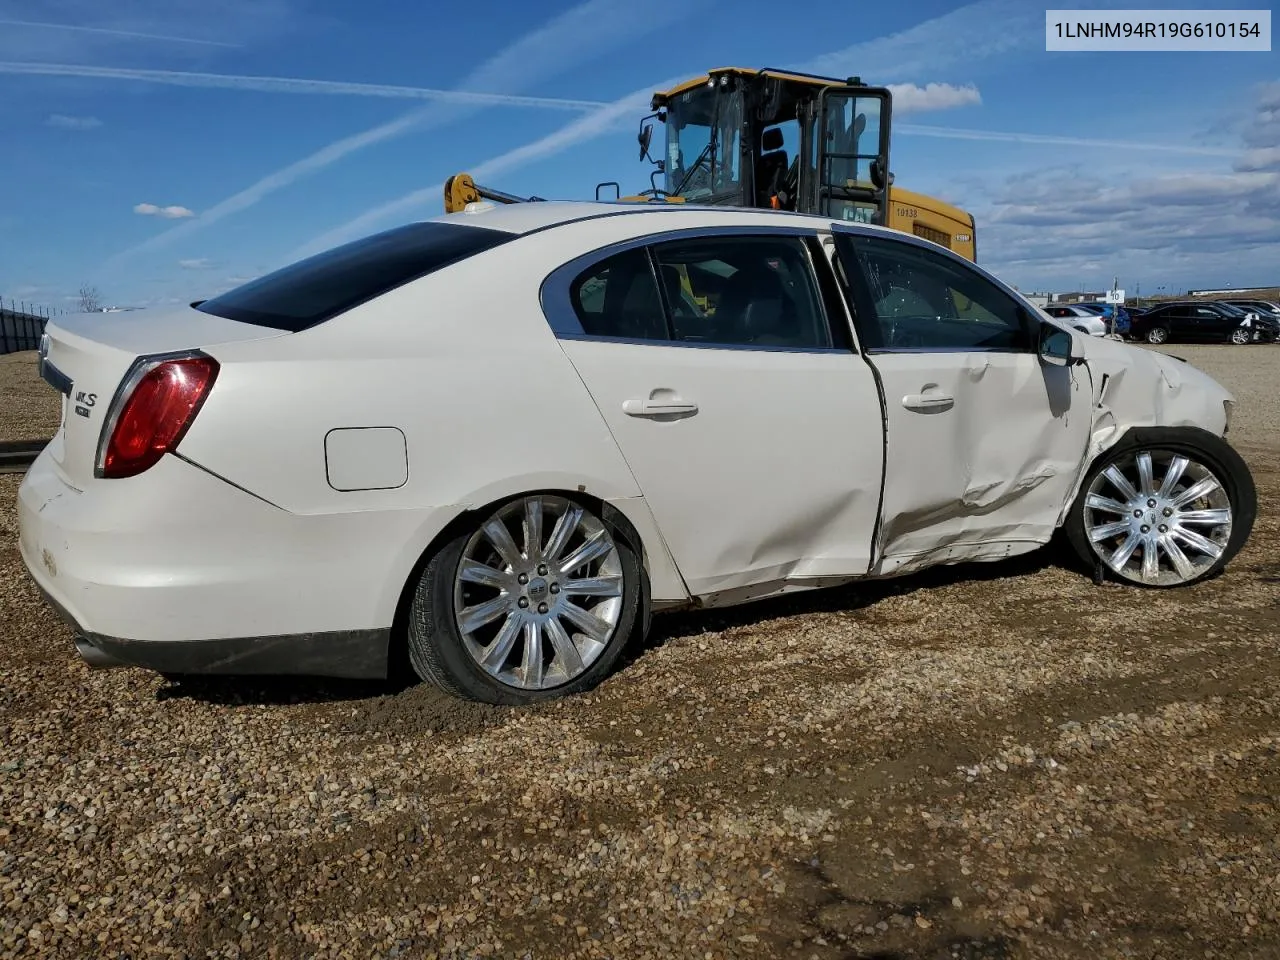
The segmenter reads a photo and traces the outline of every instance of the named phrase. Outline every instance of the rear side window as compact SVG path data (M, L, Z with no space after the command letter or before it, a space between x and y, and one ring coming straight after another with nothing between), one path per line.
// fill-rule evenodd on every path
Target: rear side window
M803 241L798 237L703 237L662 243L652 248L653 260L644 248L631 248L603 259L579 274L569 286L569 297L583 333L590 337L781 349L832 349L832 337Z
M654 250L673 319L674 340L730 345L808 349L826 349L832 346L830 333L803 243L798 237L719 237L668 242L657 246Z
M589 335L627 339L664 340L668 337L667 323L658 289L647 255L643 249L635 248L612 256L595 265L574 280L570 292L572 303L584 332Z
M314 326L362 303L434 271L515 238L516 234L457 223L424 222L406 225L346 244L283 268L199 304L198 310L236 321L294 332Z

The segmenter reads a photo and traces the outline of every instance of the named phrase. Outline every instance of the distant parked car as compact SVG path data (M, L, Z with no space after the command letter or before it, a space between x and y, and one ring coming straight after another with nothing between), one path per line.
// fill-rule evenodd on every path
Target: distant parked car
M1233 305L1258 314L1264 318L1268 317L1280 321L1280 303L1263 300L1227 299L1218 302Z
M1272 318L1255 310L1219 301L1214 305L1241 318L1244 323L1251 328L1251 338L1253 342L1275 342L1280 334L1280 321Z
M1160 304L1131 319L1130 338L1153 344L1169 342L1228 342L1238 344L1248 344L1254 339L1254 327L1247 316L1233 309L1211 301L1177 301Z
M1108 332L1106 324L1100 314L1086 308L1087 305L1075 304L1051 304L1041 309L1050 316L1066 322L1079 331L1094 336L1105 336Z
M1230 307L1253 315L1255 319L1255 341L1268 342L1280 342L1280 305L1268 301L1250 300L1224 300L1217 302L1223 306Z

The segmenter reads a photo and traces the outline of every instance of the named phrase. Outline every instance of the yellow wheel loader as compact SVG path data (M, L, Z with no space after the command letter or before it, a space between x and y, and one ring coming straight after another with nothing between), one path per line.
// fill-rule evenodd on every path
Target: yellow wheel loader
M808 74L774 69L719 68L652 96L651 113L640 121L640 158L653 164L648 192L623 197L617 183L598 184L595 198L611 186L614 200L641 202L686 202L711 205L771 208L886 225L947 247L976 262L975 222L971 214L935 198L897 187L889 170L892 96L888 88L865 85L856 77L844 81ZM462 172L445 182L445 211L460 212L469 202L484 199L505 203L536 201L475 184L470 176ZM650 155L655 121L664 125L665 151L659 159Z

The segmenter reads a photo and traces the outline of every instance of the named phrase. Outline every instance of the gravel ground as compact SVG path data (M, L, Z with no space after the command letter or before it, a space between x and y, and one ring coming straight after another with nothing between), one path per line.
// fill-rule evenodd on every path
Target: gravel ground
M58 429L60 412L56 393L39 377L36 364L38 356L33 350L19 353L0 355L0 441L48 438Z
M526 710L495 709L447 700L427 688L307 681L171 683L141 671L90 672L73 655L69 636L26 581L17 552L13 504L18 478L0 476L0 631L8 655L0 668L0 957L675 957L918 958L1275 957L1280 954L1280 691L1280 522L1268 506L1280 492L1279 402L1274 391L1280 348L1174 347L1233 387L1241 401L1233 433L1252 464L1264 505L1251 542L1224 577L1183 591L1154 592L1094 584L1050 550L1012 563L975 565L705 614L657 617L651 642L593 694ZM30 422L3 421L13 435L39 434L55 416L37 402Z

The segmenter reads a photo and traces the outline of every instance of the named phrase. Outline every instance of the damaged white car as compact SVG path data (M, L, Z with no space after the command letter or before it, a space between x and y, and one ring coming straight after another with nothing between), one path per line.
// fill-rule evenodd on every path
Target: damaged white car
M1037 549L1062 528L1086 564L1126 583L1156 588L1190 584L1220 572L1249 536L1257 503L1247 465L1225 440L1233 398L1215 381L1181 361L1050 322L1008 286L951 252L896 231L785 213L660 205L531 203L475 211L402 227L317 256L180 311L55 319L40 359L45 380L64 393L62 427L21 483L21 553L33 579L75 628L80 654L93 665L137 665L167 673L292 673L381 678L403 654L420 676L460 696L511 704L581 691L599 682L656 609L726 604L961 561L994 560Z

